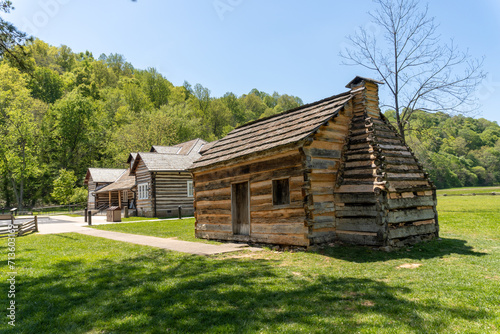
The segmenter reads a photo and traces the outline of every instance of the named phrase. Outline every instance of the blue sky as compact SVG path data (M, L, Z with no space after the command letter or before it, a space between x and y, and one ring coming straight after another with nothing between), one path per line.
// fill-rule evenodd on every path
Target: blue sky
M213 96L221 96L228 91L241 95L255 88L271 93L275 91L300 96L306 104L344 91L344 86L356 75L375 76L361 68L343 66L338 55L348 35L354 33L357 27L369 25L368 11L375 7L371 0L344 1L330 0L303 1L267 0L140 0L133 2L126 0L87 1L69 0L13 0L16 9L6 17L18 27L55 46L68 45L75 51L89 50L97 57L102 53L120 53L137 68L154 67L176 85L181 85L186 80L192 84L200 83L211 90ZM478 116L500 122L500 61L500 0L436 0L430 3L430 11L440 25L439 31L444 42L452 37L462 50L468 49L474 57L485 57L484 69L490 74L478 91L482 106Z

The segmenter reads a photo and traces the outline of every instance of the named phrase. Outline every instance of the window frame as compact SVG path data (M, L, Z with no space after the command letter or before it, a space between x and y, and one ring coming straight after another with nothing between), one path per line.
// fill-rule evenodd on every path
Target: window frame
M187 186L187 197L190 198L194 197L194 187L193 182L192 180L188 180L186 184Z
M291 201L290 196L290 178L282 178L278 179L273 179L272 182L272 202L273 206L285 206L290 205ZM281 198L282 202L278 202L277 193L276 194L277 187L277 183L280 181L286 181L287 185L287 189L286 198L285 196L286 201L283 202L283 198L282 200Z
M149 183L140 183L142 184L138 184L137 188L138 192L138 199L141 200L145 200L149 199Z

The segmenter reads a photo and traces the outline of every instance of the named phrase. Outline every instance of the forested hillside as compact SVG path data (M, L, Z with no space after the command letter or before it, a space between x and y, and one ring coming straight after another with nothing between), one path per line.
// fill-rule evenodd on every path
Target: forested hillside
M143 70L135 68L119 54L102 55L96 58L89 52L74 53L68 46L53 47L38 39L27 44L24 58L19 67L19 59L10 59L8 53L0 65L0 207L16 205L22 200L25 207L53 201L51 194L53 183L63 169L75 172L81 187L87 167L125 167L129 152L148 151L151 145L171 145L198 137L210 141L221 138L235 127L249 121L302 105L302 101L297 97L275 93L269 94L254 89L246 95L238 96L230 92L219 98L212 97L209 89L199 84L192 86L186 82L181 86L175 86L153 68Z
M477 119L459 115L453 117L444 113L429 113L421 111L416 111L409 130L407 141L416 155L426 168L435 184L439 188L444 188L470 186L487 186L500 184L500 127L496 122L492 122L482 118ZM394 121L394 112L389 110L385 114L390 120Z
M78 178L77 185L81 186L87 167L125 167L128 153L148 150L151 145L171 145L198 137L210 141L220 138L240 124L302 105L301 98L277 93L270 94L254 89L241 97L229 92L222 97L212 97L209 89L199 84L192 86L186 82L181 86L175 86L153 68L136 69L119 54L102 55L96 58L89 52L74 52L67 46L53 47L38 39L27 44L22 61L6 56L0 63L0 206L19 206L20 201L27 207L54 202L52 195L54 181L61 175L67 175L61 170L72 171ZM480 185L500 184L500 127L496 123L481 119L417 112L409 133L408 142L430 173L439 188ZM385 113L391 119L393 113L389 111Z

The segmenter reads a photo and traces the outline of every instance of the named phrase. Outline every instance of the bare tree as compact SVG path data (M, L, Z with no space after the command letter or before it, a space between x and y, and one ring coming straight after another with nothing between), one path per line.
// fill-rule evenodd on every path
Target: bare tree
M452 39L448 44L441 42L434 17L429 17L428 6L421 7L418 0L374 0L379 8L370 14L376 27L370 31L362 27L353 35L347 37L352 45L343 49L340 54L345 65L360 65L374 72L387 86L391 94L391 101L382 107L395 109L398 130L403 138L413 113L416 110L466 113L479 108L474 93L477 87L485 76L482 67L483 61L472 58L468 52L459 51Z

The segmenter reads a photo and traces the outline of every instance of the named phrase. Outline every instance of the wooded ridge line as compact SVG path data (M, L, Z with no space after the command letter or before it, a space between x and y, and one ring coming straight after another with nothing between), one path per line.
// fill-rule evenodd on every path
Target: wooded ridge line
M253 89L248 93L239 95L229 92L221 97L212 97L209 89L199 84L193 86L186 82L181 86L176 86L154 68L144 70L136 69L119 54L102 55L96 58L90 51L75 52L66 46L55 47L37 39L26 45L25 63L31 66L20 68L16 62L5 56L0 65L0 90L3 94L0 102L5 106L0 117L0 143L3 148L0 153L0 207L35 207L56 202L54 181L61 176L61 170L65 169L77 176L73 187L80 187L79 194L75 193L74 202L85 202L85 191L81 188L87 167L127 168L125 162L130 152L147 151L153 145L170 146L196 138L201 138L209 142L222 138L231 130L246 123L303 105L301 98L284 94L268 93ZM496 122L461 116L415 111L411 129L407 129L407 141L437 187L486 186L500 184L500 128ZM347 123L340 121L324 131L309 149L315 158L308 162L307 169L316 170L333 165L341 153L343 144L338 134L348 130L352 136L352 149L359 148L358 152L351 152L346 158L346 175L357 169L372 168L363 158L379 153L364 149L364 140L376 140L386 153L375 163L387 165L386 172L397 173L401 171L416 173L401 154L397 137L373 115L366 120L369 125L359 123L348 129ZM394 113L386 110L385 115L390 121L394 121ZM250 127L246 136L254 136ZM361 110L361 106L355 106L354 111ZM327 99L318 103L329 103Z

